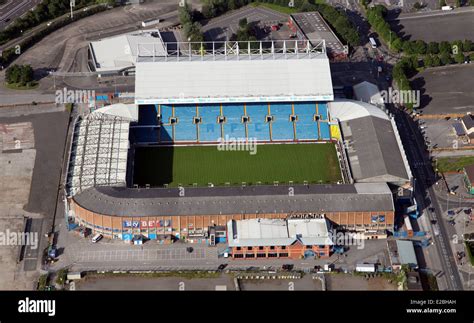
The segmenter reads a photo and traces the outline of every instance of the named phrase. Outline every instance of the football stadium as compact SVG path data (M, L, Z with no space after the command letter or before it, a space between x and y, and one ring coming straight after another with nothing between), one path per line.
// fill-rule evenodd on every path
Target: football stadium
M148 239L166 243L182 240L192 243L228 243L234 258L279 257L297 258L311 250L316 256L327 257L332 243L328 236L329 228L363 233L366 239L385 237L393 231L395 220L395 197L400 188L411 190L412 177L394 120L386 111L369 103L334 99L329 62L324 41L292 41L152 44L137 45L135 104L117 104L100 108L76 119L70 149L66 190L66 215L68 223L74 223L110 238L131 242Z

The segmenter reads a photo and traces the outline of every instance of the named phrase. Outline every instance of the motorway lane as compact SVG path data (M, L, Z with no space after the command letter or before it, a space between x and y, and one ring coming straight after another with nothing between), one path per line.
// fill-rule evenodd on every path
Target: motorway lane
M43 0L8 0L7 4L0 8L0 30L1 30L11 23L17 18L21 16L29 10L33 8ZM9 19L8 23L5 21Z

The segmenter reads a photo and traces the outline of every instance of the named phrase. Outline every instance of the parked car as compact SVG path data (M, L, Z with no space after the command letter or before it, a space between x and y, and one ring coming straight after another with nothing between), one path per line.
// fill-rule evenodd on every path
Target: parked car
M294 267L294 265L292 264L286 264L282 265L282 270L289 271L291 271Z
M191 247L187 247L186 250L188 253L192 253L194 249Z
M102 234L97 234L93 236L91 240L93 243L97 243L99 241L103 238Z
M221 271L227 267L227 264L220 264L218 267L218 271Z

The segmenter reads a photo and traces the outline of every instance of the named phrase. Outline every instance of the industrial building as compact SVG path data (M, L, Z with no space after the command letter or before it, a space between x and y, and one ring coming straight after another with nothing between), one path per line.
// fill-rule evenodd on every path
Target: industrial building
M328 258L333 244L329 230L329 222L322 216L316 218L304 219L253 219L237 221L235 220L230 220L227 225L228 236L228 244L232 251L231 254L233 258L241 258L245 259L258 258L289 258L296 259L312 257L324 258Z

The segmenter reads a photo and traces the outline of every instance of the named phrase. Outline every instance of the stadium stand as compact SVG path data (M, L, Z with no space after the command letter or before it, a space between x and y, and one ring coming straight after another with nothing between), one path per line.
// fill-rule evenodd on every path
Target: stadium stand
M268 104L261 104L251 103L246 105L246 114L250 117L250 121L247 125L248 133L248 138L256 138L263 141L270 141L270 136L269 125L266 121L266 118L269 114Z
M320 137L321 140L331 140L330 129L329 123L324 121L320 121L319 123Z
M321 116L321 120L328 120L328 108L326 103L317 103L317 113Z
M197 131L196 126L193 122L196 115L196 105L174 105L174 115L177 119L177 123L174 124L174 141L197 141Z
M290 117L292 114L292 108L291 104L287 103L273 103L270 107L270 113L274 118L271 125L272 140L294 140L294 131L293 122L290 121Z
M301 140L317 140L319 136L318 135L317 124L314 120L314 115L316 111L315 103L294 103L294 110L296 116L297 114L296 129L296 139Z
M242 121L242 116L245 116L244 109L244 104L232 104L228 105L222 105L222 115L226 117L226 121L223 127L223 138L227 135L230 137L239 138L245 138L246 136L245 125Z
M130 140L136 143L201 142L217 142L221 138L255 138L260 141L324 140L331 140L327 103L306 102L293 104L289 102L279 103L217 104L210 103L198 105L192 104L164 105L141 105L139 110L138 122L131 125ZM243 121L244 117L248 118L248 124ZM292 115L297 121L291 120ZM222 124L218 123L221 116ZM320 118L315 121L315 115Z
M161 105L160 107L161 121L162 122L159 141L164 142L169 142L173 141L173 128L170 123L170 119L173 115L173 109L171 105Z

